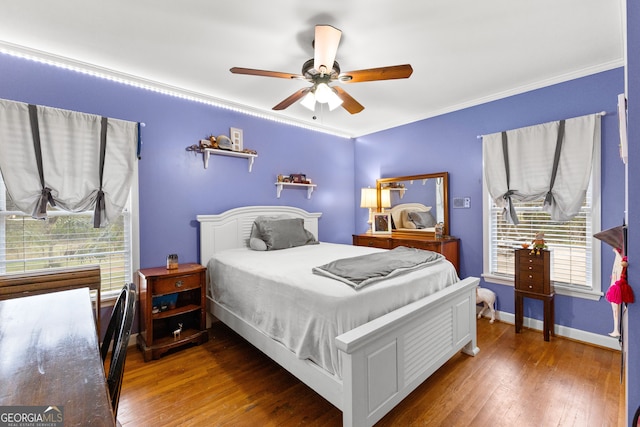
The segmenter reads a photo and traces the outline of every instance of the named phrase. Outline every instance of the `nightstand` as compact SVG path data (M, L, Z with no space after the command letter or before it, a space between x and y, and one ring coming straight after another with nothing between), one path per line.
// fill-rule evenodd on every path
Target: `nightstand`
M515 252L515 329L517 334L521 331L523 324L523 298L530 298L542 300L544 305L543 324L544 340L549 341L550 335L555 335L554 330L554 292L553 285L550 280L550 252L547 250L541 250L539 254L528 249L516 249Z
M136 282L140 295L140 329L137 339L137 344L143 353L145 362L152 359L156 359L169 350L191 343L200 344L206 342L208 338L205 321L205 290L206 268L198 264L179 264L177 269L168 269L164 267L147 268L139 270L136 275Z

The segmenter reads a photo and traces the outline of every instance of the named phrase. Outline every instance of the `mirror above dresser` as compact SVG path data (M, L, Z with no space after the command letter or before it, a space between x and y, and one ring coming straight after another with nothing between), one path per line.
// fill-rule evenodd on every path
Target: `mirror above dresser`
M438 252L451 262L460 275L459 239L449 235L448 172L384 178L378 179L376 183L378 206L379 212L383 209L392 215L392 232L388 234L376 234L369 232L353 236L353 245L390 249L400 246L410 247ZM443 222L443 237L436 238L434 225L438 222ZM382 193L389 190L388 196Z
M450 235L449 218L448 189L448 172L443 172L427 174L382 178L376 180L376 186L378 198L378 211L384 209L392 215L392 233L427 235L433 238L435 234L435 223L443 223L443 235ZM389 190L389 197L383 197L383 191Z

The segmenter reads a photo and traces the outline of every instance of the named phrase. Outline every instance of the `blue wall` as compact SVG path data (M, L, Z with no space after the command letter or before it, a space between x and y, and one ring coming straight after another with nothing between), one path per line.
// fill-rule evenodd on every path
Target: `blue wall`
M144 123L142 158L139 162L140 246L142 268L164 265L168 253L178 253L180 262L199 262L198 227L195 215L219 213L231 208L247 205L292 205L314 212L322 212L319 235L322 241L350 244L354 218L354 152L351 140L290 126L224 109L185 100L6 55L0 54L0 98L49 106ZM229 134L229 127L243 128L244 146L258 151L252 173L248 173L248 160L218 156L211 156L208 169L204 169L202 156L184 149L210 134ZM310 199L306 199L306 191L297 189L283 191L280 199L276 198L276 175L303 172L318 186Z
M628 362L626 372L628 422L630 426L635 412L640 407L640 331L638 327L640 322L640 271L638 260L640 260L640 200L638 189L640 181L640 24L640 1L627 0L627 88L629 153L628 170L629 187L628 192L629 200L628 219L628 257L629 261L628 274L628 281L634 291L636 303L629 305L628 313L627 344L628 351L627 358Z
M231 208L250 204L291 205L323 213L320 225L320 240L350 244L352 233L366 231L368 213L359 207L358 188L375 185L376 178L449 171L450 197L471 197L471 209L450 209L451 234L461 238L461 276L480 276L482 272L482 155L479 135L602 111L616 112L616 96L624 90L623 69L605 72L358 138L352 141L104 80L87 75L0 54L0 97L20 101L80 111L144 123L142 159L139 164L141 268L163 265L168 253L177 253L182 262L199 262L197 214L218 213ZM619 224L623 209L623 170L619 163L617 115L609 114L602 118L602 183L603 229ZM556 303L557 324L605 335L611 328L611 310L606 300L594 301L558 296ZM209 169L204 169L202 157L184 149L209 134L227 134L230 126L243 129L245 146L257 150L259 155L250 174L246 160L217 156L210 158ZM280 199L276 198L274 182L277 174L304 172L319 186L309 201L302 190L284 190ZM514 313L512 288L486 283L498 296L498 309ZM606 291L613 256L609 250L603 250L602 279ZM529 317L542 318L541 302L526 300L525 312Z
M624 74L622 68L606 72L537 90L362 137L356 139L356 188L369 185L378 177L385 177L445 171L449 172L450 197L471 197L470 209L450 209L450 233L461 239L461 276L481 276L483 259L482 210L482 143L477 136L531 125L605 111L610 113L602 118L602 229L621 224L624 208L624 174L618 153L619 132L616 112L617 94L624 92ZM605 335L612 329L611 305L603 298L598 302L557 295L556 300L556 324ZM496 292L499 310L514 313L513 287L483 282L484 286ZM609 247L605 245L602 252L602 275L603 291L608 288L613 256ZM542 302L525 299L525 316L542 319ZM366 227L366 212L358 209L356 223L362 232Z
M290 205L323 213L320 223L320 240L350 244L351 234L366 231L368 215L366 210L359 208L359 188L375 185L376 178L449 171L450 197L471 197L471 209L450 209L451 234L461 238L461 276L480 276L482 272L482 156L479 135L603 111L615 112L617 94L624 91L624 76L621 68L560 84L359 138L352 141L169 96L22 59L0 54L0 98L51 106L144 123L142 159L139 163L141 268L163 265L168 253L178 253L181 262L198 262L198 228L195 219L198 214L219 212L242 205ZM602 188L603 229L619 224L623 211L624 174L618 156L618 131L616 114L603 117ZM603 335L611 330L611 308L605 300L595 301L557 296L555 321L562 325ZM248 173L246 160L212 156L208 170L203 168L202 158L184 149L209 134L228 134L230 126L243 129L245 146L257 150L258 154L252 173ZM277 200L274 183L277 174L306 173L319 186L309 201L305 191L285 190ZM638 157L638 130L633 121L640 123L637 100L634 113L632 95L640 93L637 77L630 95L630 159ZM500 311L513 312L513 292L510 287L483 283L496 292ZM630 367L628 380L630 412L634 412L640 398L638 367ZM602 275L603 289L607 288L613 256L609 250L603 250ZM527 301L527 316L541 318L542 308L537 301ZM640 336L631 332L631 352L637 356ZM630 282L638 295L639 275L630 267ZM638 319L637 310L632 306L631 319ZM631 204L631 212L640 210L636 202ZM639 48L637 41L629 47Z

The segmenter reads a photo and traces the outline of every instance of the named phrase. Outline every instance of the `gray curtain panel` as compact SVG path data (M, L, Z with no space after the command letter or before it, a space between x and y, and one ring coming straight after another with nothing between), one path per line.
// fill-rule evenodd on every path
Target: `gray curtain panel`
M79 212L96 208L97 225L104 226L121 213L129 196L137 146L137 123L109 118L104 122L101 116L41 106L32 107L32 112L37 112L37 126L30 117L28 104L0 99L0 169L9 195L20 210L36 218L46 219L46 203L71 212ZM107 130L105 144L101 145L101 129ZM39 167L38 157L42 161Z
M600 148L600 115L594 114L565 120L563 134L560 122L551 122L508 131L483 136L483 153L485 180L489 193L497 206L504 208L505 219L514 224L518 223L517 215L511 207L511 201L545 201L544 208L554 221L568 221L579 212L589 185L592 164L595 150ZM559 130L563 141L556 160L556 152ZM554 180L554 162L557 166ZM506 148L502 141L506 135Z

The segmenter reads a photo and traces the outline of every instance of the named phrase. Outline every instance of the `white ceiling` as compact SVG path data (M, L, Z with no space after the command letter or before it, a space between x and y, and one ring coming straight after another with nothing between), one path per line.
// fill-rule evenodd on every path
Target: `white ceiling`
M113 75L124 74L127 78L244 110L347 136L359 136L525 91L624 65L622 0L393 0L326 0L314 2L274 0L217 1L211 0L58 0L0 1L0 50L32 55ZM303 62L313 57L312 42L315 24L331 24L343 31L336 59L344 71L410 63L415 71L409 79L348 84L338 83L366 109L352 116L343 109L312 113L297 103L279 113L270 108L309 83L303 81L230 74L229 69L234 66L300 74Z

